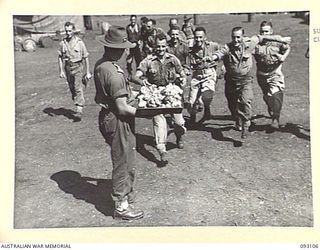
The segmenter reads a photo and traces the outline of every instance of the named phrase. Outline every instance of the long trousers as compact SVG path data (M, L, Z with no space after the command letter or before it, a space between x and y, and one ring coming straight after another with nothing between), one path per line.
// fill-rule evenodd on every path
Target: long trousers
M85 102L84 95L82 80L83 74L83 65L80 61L79 63L76 63L72 64L66 63L65 68L66 76L68 84L72 97L72 99L75 105L80 106L84 106Z
M135 194L134 190L135 176L136 143L134 131L134 117L126 118L116 115L110 110L102 108L99 114L99 129L106 142L111 148L111 157L113 166L112 175L112 182L113 190L112 197L115 202L122 202L126 200L130 202L134 201Z
M156 145L157 149L161 152L166 151L167 134L168 130L167 129L167 122L165 116L162 114L153 117L153 128ZM174 126L174 130L177 136L181 136L183 134L179 134L179 131L183 131L184 130L180 128L184 126L185 121L183 117L181 112L181 114L174 114L172 115Z
M233 79L227 76L226 75L225 93L226 99L227 97L228 107L232 116L236 120L240 120L245 123L247 123L250 121L252 114L252 109L251 104L253 97L253 92L252 87L253 81L253 77L251 76L242 77L241 79Z
M257 75L258 84L262 90L263 94L263 99L266 104L268 108L268 111L272 119L275 120L275 119L279 121L281 111L283 103L284 93L283 94L284 84L284 78L283 74L273 74L269 76Z

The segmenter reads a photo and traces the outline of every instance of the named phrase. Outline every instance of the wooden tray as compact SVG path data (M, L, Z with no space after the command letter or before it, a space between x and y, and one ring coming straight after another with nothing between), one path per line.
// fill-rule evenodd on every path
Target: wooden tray
M154 116L160 114L177 114L182 112L183 108L181 107L176 107L174 108L138 108L137 111L136 116L141 117Z

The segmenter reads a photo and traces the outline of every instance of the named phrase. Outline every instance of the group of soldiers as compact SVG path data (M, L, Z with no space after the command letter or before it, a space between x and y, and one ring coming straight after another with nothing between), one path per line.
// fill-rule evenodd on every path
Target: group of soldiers
M205 27L193 27L190 16L184 15L184 24L180 30L177 18L170 18L169 23L169 29L167 33L157 27L155 20L142 17L138 25L136 15L131 15L128 27L111 26L105 35L104 39L100 40L104 47L104 55L94 66L94 79L96 90L95 102L101 106L99 117L99 129L106 142L110 146L113 166L112 178L113 188L112 196L115 203L114 217L129 220L143 218L143 212L133 206L135 194L134 186L135 174L135 150L136 144L134 130L135 117L142 117L138 109L133 106L134 98L130 85L130 81L145 86L153 85L162 86L170 84L177 84L182 88L189 87L188 109L191 123L196 123L196 112L203 109L204 114L199 123L211 118L210 105L213 99L217 78L217 67L219 61L223 61L223 71L225 82L225 94L232 117L235 122L235 129L241 131L241 137L245 139L248 134L252 113L251 103L253 98L253 79L252 66L254 57L257 64L256 76L263 93L263 97L272 120L270 126L275 129L279 127L279 119L283 101L284 77L281 68L290 51L291 38L273 34L272 22L263 21L260 26L260 34L250 37L244 36L244 29L239 26L232 29L230 42L222 46L217 43L207 39ZM90 79L91 75L89 70L88 53L82 40L72 34L75 29L73 23L65 23L66 38L61 42L59 50L59 59L60 77L66 77L72 94L77 114L81 117L84 102L82 85L83 79ZM167 162L167 122L164 114L159 114L152 117L156 145L162 162ZM180 150L184 147L183 136L187 131L184 118L181 113L172 115L177 146ZM127 59L128 79L125 75L124 71L117 63L124 53L129 48ZM136 68L133 72L133 60L135 60Z

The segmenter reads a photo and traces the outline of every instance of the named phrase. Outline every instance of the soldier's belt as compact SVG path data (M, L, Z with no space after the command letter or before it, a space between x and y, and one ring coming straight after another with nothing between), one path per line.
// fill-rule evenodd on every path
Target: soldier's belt
M82 62L82 60L76 62L68 61L65 62L67 66L76 66L81 64Z
M208 75L214 73L215 70L211 68L206 69L196 70L194 72L194 75Z

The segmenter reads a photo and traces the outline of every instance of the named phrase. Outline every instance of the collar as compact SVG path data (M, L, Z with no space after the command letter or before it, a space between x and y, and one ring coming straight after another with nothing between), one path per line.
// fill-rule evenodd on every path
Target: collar
M115 63L116 62L111 62L116 68L118 73L124 74L124 72L120 67L120 66Z
M153 60L159 60L160 62L160 60L157 55L154 54L151 60L155 61ZM170 54L166 52L164 56L165 59L167 59L171 58Z

